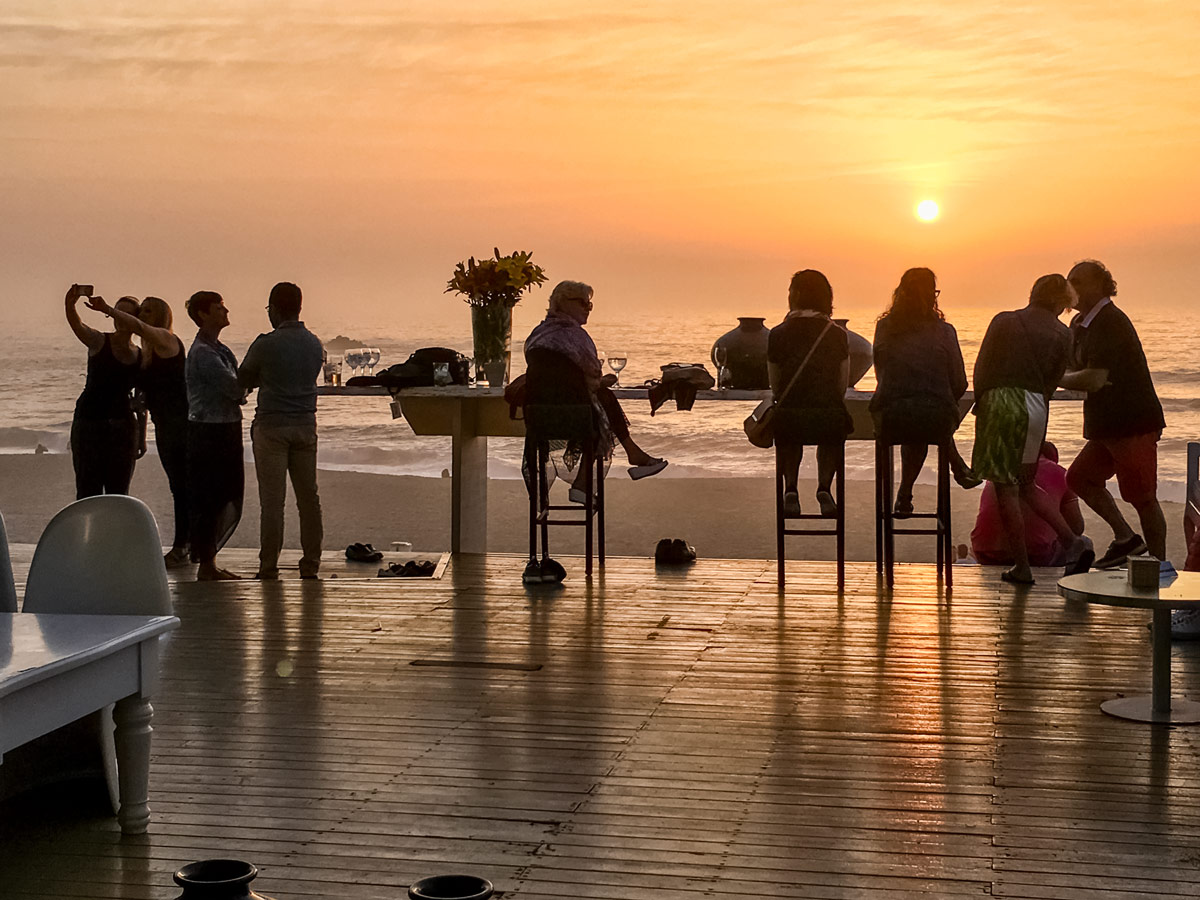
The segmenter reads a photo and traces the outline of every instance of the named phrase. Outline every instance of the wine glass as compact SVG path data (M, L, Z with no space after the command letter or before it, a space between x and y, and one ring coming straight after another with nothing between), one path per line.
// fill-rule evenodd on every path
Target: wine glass
M358 349L350 349L345 352L345 359L346 363L351 369L351 377L354 377L361 362L361 351Z
M625 351L608 351L607 356L607 361L609 366L617 376L617 381L613 387L620 387L619 380L621 370L626 367L627 359Z
M367 361L368 369L368 374L373 375L374 368L379 363L381 356L381 352L379 348L376 347L372 348L368 348L368 357Z
M717 378L717 383L718 389L728 389L728 372L727 368L728 350L726 346L717 346L714 351L714 358L718 367Z

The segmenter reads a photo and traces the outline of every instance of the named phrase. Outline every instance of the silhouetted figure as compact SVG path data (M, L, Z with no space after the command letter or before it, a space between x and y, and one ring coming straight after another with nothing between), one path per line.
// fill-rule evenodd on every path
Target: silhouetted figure
M767 357L770 385L778 406L775 418L775 443L784 477L784 514L801 515L797 478L805 444L817 445L817 498L822 515L835 516L838 512L831 490L840 447L854 427L844 403L849 380L849 346L846 331L831 321L833 293L827 278L817 270L803 270L793 275L788 292L789 311L783 322L769 332ZM794 375L803 363L804 369L792 385Z
M140 350L131 343L133 333L126 323L114 320L114 332L98 332L82 321L77 308L78 300L86 296L89 308L105 313L109 308L102 297L90 297L90 288L81 290L79 285L72 285L65 297L66 318L74 334L88 349L86 384L75 406L70 438L77 499L102 494L127 494L133 476L138 444L137 427L131 399L141 359ZM136 316L137 302L123 297L117 304L118 310Z
M301 578L316 578L320 567L323 534L322 517L317 482L317 379L322 370L323 350L320 340L299 321L303 295L297 285L285 281L271 288L267 310L273 331L259 335L247 351L238 372L238 381L245 390L258 389L257 405L251 431L261 510L259 579L272 580L279 577L278 560L283 544L287 479L291 480L299 515L302 555L299 566Z
M992 485L1013 565L1001 575L1004 580L1020 584L1034 583L1025 539L1026 529L1022 506L1027 506L1056 532L1057 538L1068 551L1067 574L1087 570L1094 556L1061 514L1059 506L1035 485L1040 453L1047 429L1050 398L1067 368L1070 339L1068 331L1058 317L1076 301L1075 293L1063 275L1055 274L1040 277L1033 286L1027 306L1019 310L999 313L991 322L981 344L974 370L976 432L972 462L973 471Z
M1157 446L1165 421L1140 340L1128 316L1115 305L1116 284L1108 270L1098 261L1088 260L1075 264L1067 278L1078 297L1078 313L1071 322L1072 356L1070 369L1061 381L1064 387L1087 392L1083 413L1083 435L1087 441L1067 471L1069 483L1082 500L1112 528L1115 539L1096 564L1097 569L1122 565L1128 556L1148 551L1160 560L1165 559L1166 522L1157 498ZM1105 485L1115 474L1122 498L1134 506L1145 538L1132 531Z
M171 550L163 558L168 568L186 565L189 561L189 533L190 517L188 500L187 465L188 400L185 371L186 352L181 339L172 331L173 317L169 304L157 297L146 297L139 305L136 315L106 307L104 311L139 336L142 343L142 361L137 383L155 427L155 444L173 496L174 534Z
M958 453L952 437L959 424L958 402L968 387L965 368L954 327L946 321L937 301L936 277L929 268L907 269L893 294L891 305L877 322L873 345L877 387L870 404L877 431L889 443L901 445L901 475L893 511L898 517L912 514L912 489L922 467L930 444L938 444L948 456L955 479L964 487L974 487L980 483Z
M245 395L237 380L237 361L232 351L219 341L219 334L229 323L228 311L220 294L210 291L199 291L189 298L186 311L199 328L186 360L188 411L187 471L191 517L190 537L193 551L199 562L197 580L231 580L239 577L216 565L216 555L236 529L241 517L244 494L244 475L241 410Z
M592 404L598 409L602 446L611 449L613 438L624 448L630 467L630 475L634 480L656 474L667 466L667 460L652 456L642 449L630 435L628 421L610 387L617 379L612 375L603 375L595 344L584 329L592 309L593 287L580 282L562 281L551 292L547 316L531 332L524 345L527 363L531 363L527 389L530 403ZM572 501L583 502L582 481L583 472L576 472L577 485L571 492Z

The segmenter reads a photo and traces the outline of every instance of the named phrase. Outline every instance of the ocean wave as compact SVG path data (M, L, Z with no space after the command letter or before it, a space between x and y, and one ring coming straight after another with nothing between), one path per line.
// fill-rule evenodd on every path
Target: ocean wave
M57 426L47 426L39 428L26 428L18 426L10 426L0 427L0 452L33 452L39 444L54 452L66 452L69 448L70 422Z

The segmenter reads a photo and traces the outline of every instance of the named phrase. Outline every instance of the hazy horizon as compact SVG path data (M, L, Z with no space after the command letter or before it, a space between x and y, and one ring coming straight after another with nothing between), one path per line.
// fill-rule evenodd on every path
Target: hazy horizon
M322 332L347 331L355 324L425 331L457 326L467 310L442 291L456 261L501 250L530 249L553 281L576 277L597 287L598 316L770 313L783 305L790 272L811 265L829 275L841 310L880 310L904 267L927 264L939 272L944 307L1003 308L1020 304L1036 276L1093 256L1110 264L1130 310L1190 305L1200 239L1200 112L1192 38L1200 29L1200 10L1185 2L1023 5L935 2L903 14L879 1L834 10L824 4L760 2L735 19L717 2L608 3L599 11L560 2L432 2L260 3L124 0L97 12L86 0L0 0L0 184L7 214L0 225L4 326L42 331L61 319L61 295L71 281L90 281L106 294L162 295L176 306L195 289L215 288L257 320L272 282L293 279L306 290L306 319ZM938 220L918 222L913 210L925 198L941 204ZM523 302L543 307L545 290Z

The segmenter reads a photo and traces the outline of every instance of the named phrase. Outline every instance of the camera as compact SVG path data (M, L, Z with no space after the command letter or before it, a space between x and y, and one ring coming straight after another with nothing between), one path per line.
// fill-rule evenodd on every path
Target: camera
M75 284L74 288L76 295L80 297L92 297L94 293L94 285L82 284Z

